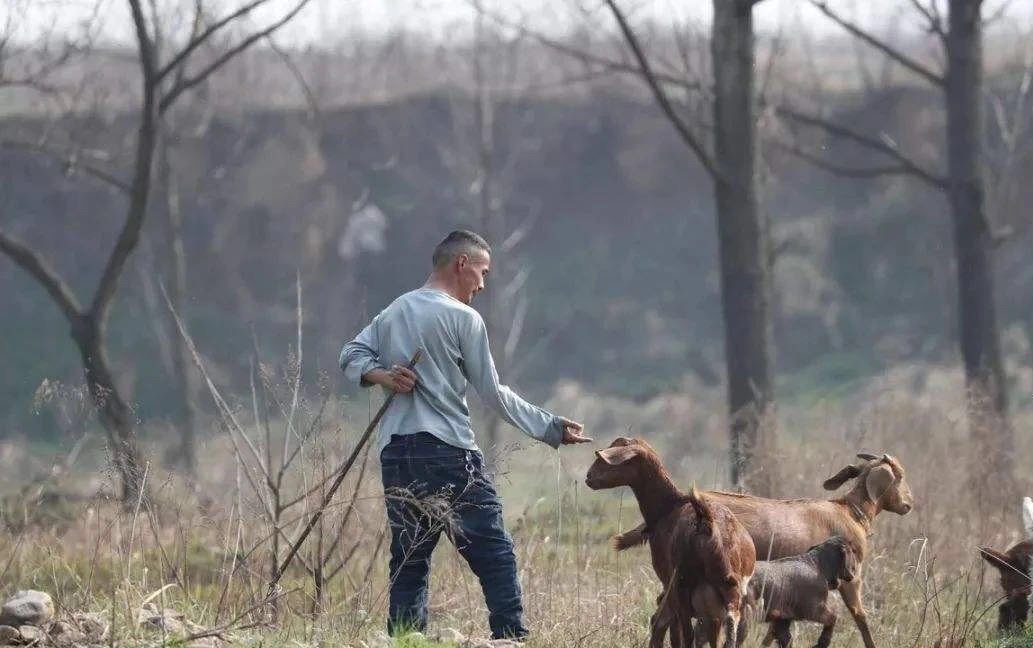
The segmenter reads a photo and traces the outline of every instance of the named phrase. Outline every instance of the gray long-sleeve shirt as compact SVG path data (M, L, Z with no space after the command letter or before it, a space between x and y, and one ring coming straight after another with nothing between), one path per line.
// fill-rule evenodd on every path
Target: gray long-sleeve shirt
M389 305L353 340L343 347L339 361L347 379L363 387L370 386L361 377L374 368L388 369L394 364L406 366L419 347L425 351L414 370L418 379L414 391L397 395L381 421L378 433L378 453L389 443L391 436L428 432L444 442L463 449L477 450L465 393L471 383L484 402L504 420L536 440L558 448L562 438L562 425L557 417L529 403L500 382L491 354L485 324L477 311L442 291L425 287L404 294Z

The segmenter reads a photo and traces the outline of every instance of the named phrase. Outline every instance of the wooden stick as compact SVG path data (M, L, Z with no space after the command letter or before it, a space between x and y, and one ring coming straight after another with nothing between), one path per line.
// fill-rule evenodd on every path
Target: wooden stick
M324 497L322 505L315 512L304 529L292 544L289 552L278 568L271 581L268 589L267 600L271 598L280 579L319 520L329 505L334 495L343 482L347 474L393 400L397 393L392 391L371 421L347 460L342 466L337 476ZM414 368L424 351L418 348L408 365L409 370Z

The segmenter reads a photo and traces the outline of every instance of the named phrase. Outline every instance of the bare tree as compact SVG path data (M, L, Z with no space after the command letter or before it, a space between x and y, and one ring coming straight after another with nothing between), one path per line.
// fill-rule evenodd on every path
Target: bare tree
M498 107L498 100L489 80L489 37L485 24L485 14L476 3L475 32L472 56L474 117L476 138L476 212L485 233L501 252L494 262L495 272L504 282L489 293L486 323L490 333L504 342L496 356L499 370L504 376L512 364L516 349L522 337L528 301L524 288L531 269L526 265L517 265L512 257L534 223L538 211L532 208L517 219L514 207L508 199L512 188L507 173L517 161L501 156L496 143L496 127L495 114ZM491 41L505 49L509 75L500 69L496 71L504 75L503 84L512 86L512 74L516 68L521 38L517 37L511 43ZM490 412L486 430L489 446L497 449L502 421L496 414ZM511 151L510 158L519 157L520 150Z
M121 479L123 501L132 502L141 494L144 469L135 434L135 415L119 390L115 374L107 355L107 326L111 305L123 270L138 241L151 201L153 173L162 117L179 99L256 42L275 32L300 12L310 0L298 0L283 14L267 25L240 37L224 50L202 57L202 49L269 0L252 0L218 19L210 19L203 1L195 2L191 31L183 44L162 58L157 44L165 39L155 2L146 7L138 0L127 0L134 28L141 83L134 159L130 170L131 180L125 184L128 205L124 222L89 304L82 305L68 284L35 249L0 230L0 250L41 284L68 320L72 338L80 353L89 390L107 436L115 467Z
M764 494L770 491L769 475L760 462L770 451L775 431L767 424L774 397L771 375L770 276L767 230L758 207L756 159L756 118L753 7L759 0L715 0L710 42L713 80L713 146L708 148L677 108L666 87L671 75L657 72L616 0L605 0L634 59L637 73L644 79L660 109L712 179L716 204L730 427L731 477L735 486ZM677 85L703 87L708 84L686 84L684 80L674 79Z
M843 16L822 0L807 0L819 11L865 45L874 48L914 75L942 91L946 113L945 141L948 159L946 177L925 168L902 153L891 140L866 136L826 121L783 112L790 119L821 127L832 134L894 159L897 164L886 172L906 172L944 193L949 204L953 228L958 303L959 343L966 379L969 429L978 451L973 476L979 478L988 475L1012 477L1013 432L1008 415L1008 396L1001 354L993 272L994 248L1001 242L1003 233L992 225L986 209L984 85L982 0L948 0L945 19L936 0L908 0L925 21L928 33L935 37L945 54L946 69L941 72L915 58ZM830 168L844 175L850 170Z

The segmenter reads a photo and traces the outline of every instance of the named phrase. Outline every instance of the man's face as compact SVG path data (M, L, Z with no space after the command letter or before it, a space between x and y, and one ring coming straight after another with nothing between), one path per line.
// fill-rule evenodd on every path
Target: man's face
M467 254L460 254L456 259L456 269L458 277L459 295L460 300L469 305L472 301L474 295L484 288L486 279L490 270L490 254L480 250Z

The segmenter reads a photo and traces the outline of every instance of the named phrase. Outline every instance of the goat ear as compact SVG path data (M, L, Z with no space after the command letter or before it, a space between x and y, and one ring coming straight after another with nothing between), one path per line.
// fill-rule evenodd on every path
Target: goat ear
M637 455L637 450L632 446L618 446L596 451L597 457L609 465L619 465L625 463Z
M860 469L856 466L849 464L823 483L823 487L827 490L836 490L847 481L860 475Z
M980 547L979 550L981 557L994 567L1000 570L1010 570L1011 568L1007 556L989 547Z
M879 459L877 456L869 453L857 453L857 457L863 460L868 461L873 461Z
M865 482L867 493L872 502L878 502L885 492L893 483L895 479L892 469L884 465L880 465L870 470Z
M1033 538L1033 499L1024 496L1022 506L1022 517L1024 526L1027 536Z

